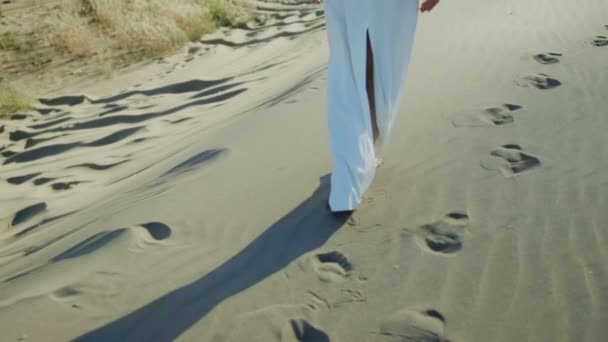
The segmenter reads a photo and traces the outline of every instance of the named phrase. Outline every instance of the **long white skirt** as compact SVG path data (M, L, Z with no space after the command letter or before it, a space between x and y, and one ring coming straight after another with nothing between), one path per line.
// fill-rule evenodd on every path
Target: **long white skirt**
M374 57L374 83L377 121L379 129L379 147L388 141L403 92L416 29L418 13L418 0L326 0L325 4L330 50L330 58L328 74L328 117L334 168L331 178L331 190L329 202L332 211L347 211L356 209L360 204L374 177L377 165L376 147L374 143L369 103L366 89L367 37L368 33Z

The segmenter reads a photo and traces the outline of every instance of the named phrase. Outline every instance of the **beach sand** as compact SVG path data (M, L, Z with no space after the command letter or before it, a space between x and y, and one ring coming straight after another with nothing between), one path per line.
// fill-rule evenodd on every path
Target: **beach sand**
M608 96L608 45L608 5L605 0L568 1L562 0L445 0L432 13L421 16L404 105L375 183L352 220L330 216L327 207L331 163L326 122L326 69L328 53L323 11L317 6L296 1L256 3L259 11L272 17L264 26L218 32L188 47L185 52L109 80L78 84L42 98L35 111L0 124L0 341L462 341L603 341L608 333Z

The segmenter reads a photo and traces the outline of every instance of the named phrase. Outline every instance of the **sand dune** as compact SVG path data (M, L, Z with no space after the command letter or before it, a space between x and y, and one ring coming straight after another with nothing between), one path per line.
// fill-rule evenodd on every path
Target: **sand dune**
M608 212L608 134L608 97L608 6L604 0L581 1L463 0L443 2L433 14L422 16L404 108L381 170L361 209L349 221L329 215L326 205L331 168L325 116L325 75L327 52L323 11L306 1L255 2L256 10L269 16L267 23L215 33L186 48L184 52L110 81L91 82L40 98L36 110L0 123L0 327L5 341L170 341L603 341L608 333Z

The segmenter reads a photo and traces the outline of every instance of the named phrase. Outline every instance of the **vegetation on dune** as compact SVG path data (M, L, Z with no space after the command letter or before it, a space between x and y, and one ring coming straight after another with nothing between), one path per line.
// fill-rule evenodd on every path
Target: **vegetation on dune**
M10 114L17 112L29 110L31 107L31 99L18 90L13 87L7 83L0 80L0 119L7 117Z
M57 15L51 21L51 43L58 51L79 57L84 57L96 54L99 47L104 46L110 49L131 53L138 53L148 56L158 56L172 51L190 41L194 41L220 27L233 26L246 17L243 6L239 6L236 0L64 0Z
M239 0L61 0L49 6L42 4L30 10L40 15L31 15L29 21L0 33L0 72L5 78L2 88L0 111L5 115L9 112L20 111L26 108L27 98L6 84L7 75L11 75L11 81L17 81L21 75L41 75L57 65L64 65L78 61L82 65L91 66L107 77L112 77L116 66L127 65L137 61L154 59L174 52L189 42L198 40L203 36L223 27L235 27L243 24L251 18L249 9Z

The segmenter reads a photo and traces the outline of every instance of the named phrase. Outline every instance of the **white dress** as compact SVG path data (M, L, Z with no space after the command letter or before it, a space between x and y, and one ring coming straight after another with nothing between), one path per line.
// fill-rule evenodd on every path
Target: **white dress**
M377 119L379 130L379 145L383 145L388 141L403 91L415 35L418 13L418 0L325 0L328 33L330 49L330 59L328 73L328 119L334 167L331 178L331 190L329 204L332 211L348 211L356 209L360 204L375 175L377 163L376 148L373 141L373 134L366 85L367 34L368 34L374 57L374 83Z

